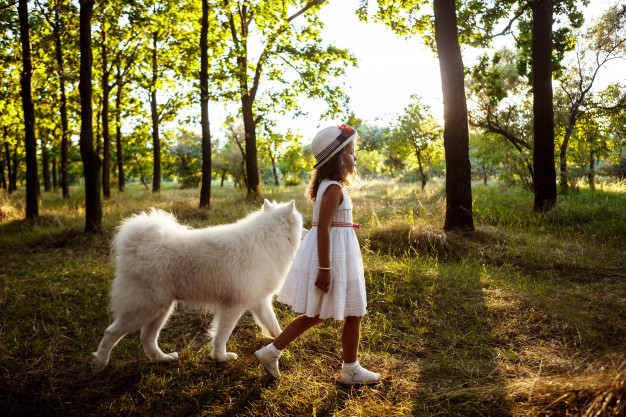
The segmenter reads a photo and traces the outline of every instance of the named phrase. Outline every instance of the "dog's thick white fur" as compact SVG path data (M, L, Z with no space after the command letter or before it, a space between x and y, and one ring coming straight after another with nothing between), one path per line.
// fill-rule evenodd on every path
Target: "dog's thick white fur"
M104 332L104 336L93 358L92 367L94 373L101 372L108 363L111 351L118 341L130 332L141 330L140 338L145 352L151 360L162 362L174 361L179 357L176 352L164 354L156 344L160 330L166 322L177 300L203 306L214 313L211 329L212 356L218 360L237 359L237 354L226 351L226 343L242 314L248 309L266 334L277 338L281 330L272 307L273 294L278 293L302 238L302 217L295 207L295 202L280 204L265 200L262 210L253 213L236 223L199 229L193 229L179 224L171 214L156 209L130 217L120 225L112 243L113 253L117 265L116 276L112 284L110 299L112 323Z

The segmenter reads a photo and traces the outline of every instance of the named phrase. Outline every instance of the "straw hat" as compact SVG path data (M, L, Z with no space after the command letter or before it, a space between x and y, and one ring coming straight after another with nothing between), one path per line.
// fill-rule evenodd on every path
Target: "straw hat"
M329 126L319 131L315 136L311 144L311 150L317 161L313 168L318 168L326 162L353 140L358 137L358 132L354 129L344 124L337 126Z

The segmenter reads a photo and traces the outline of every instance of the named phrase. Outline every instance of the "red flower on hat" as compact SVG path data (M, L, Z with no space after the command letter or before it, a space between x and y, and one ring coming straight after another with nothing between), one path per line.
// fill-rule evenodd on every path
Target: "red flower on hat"
M355 130L345 124L342 124L337 126L337 128L341 130L343 136L347 138L354 134Z

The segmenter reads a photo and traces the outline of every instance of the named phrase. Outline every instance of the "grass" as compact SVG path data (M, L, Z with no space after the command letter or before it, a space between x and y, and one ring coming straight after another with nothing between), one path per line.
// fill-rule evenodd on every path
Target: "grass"
M104 202L103 234L83 235L84 217L81 189L75 188L69 201L54 193L42 193L40 219L30 223L22 221L24 190L10 196L0 193L0 409L3 415L225 415L237 416L328 415L461 415L620 415L626 401L626 257L626 183L601 183L595 192L586 189L560 197L556 210L543 214L532 213L532 194L523 190L477 185L473 188L476 232L442 232L445 203L442 183L432 183L422 192L417 184L365 182L352 193L366 273L369 312L363 320L360 362L383 375L383 382L375 387L349 388L335 382L341 362L341 322L328 322L310 331L290 345L281 359L282 379L273 381L254 360L253 352L267 342L248 314L240 321L229 342L229 349L239 354L238 360L224 364L210 358L206 330L212 317L179 308L160 335L162 350L180 352L179 362L167 365L149 363L135 334L129 335L115 347L108 369L94 377L90 371L90 357L108 324L107 293L114 272L109 259L109 243L118 220L152 205L175 213L181 222L197 227L234 221L261 206L247 201L240 189L213 187L211 210L197 209L199 191L167 188L157 195L134 186ZM295 199L309 228L313 206L304 199L302 188L264 188L263 196L280 201ZM274 307L283 326L296 315L278 302Z

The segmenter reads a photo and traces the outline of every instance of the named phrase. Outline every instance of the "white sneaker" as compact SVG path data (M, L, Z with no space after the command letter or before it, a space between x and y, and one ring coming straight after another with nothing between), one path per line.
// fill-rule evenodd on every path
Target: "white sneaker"
M255 355L261 364L263 364L266 370L275 378L280 378L281 376L278 365L278 360L280 355L277 356L270 351L268 346L260 349L255 352Z
M358 363L354 366L348 368L342 367L342 374L339 380L340 383L351 385L360 384L366 385L369 384L375 384L380 382L380 374L372 372L362 367Z

